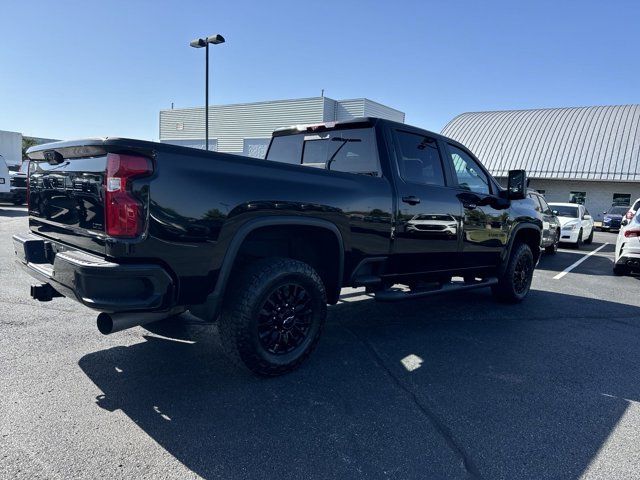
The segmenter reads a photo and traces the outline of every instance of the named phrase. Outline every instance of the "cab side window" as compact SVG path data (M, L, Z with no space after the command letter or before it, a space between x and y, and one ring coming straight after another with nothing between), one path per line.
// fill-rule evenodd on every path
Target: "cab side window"
M395 131L396 139L399 150L399 162L400 175L405 181L418 184L444 186L445 184L442 161L436 140L432 138L417 134L401 131Z
M473 192L483 194L490 194L489 180L487 176L479 166L475 160L465 152L456 146L450 144L448 145L455 173L458 183L458 187Z
M538 197L542 208L542 212L549 215L552 213L551 209L548 204L547 204L545 199L541 196Z
M543 207L542 209L540 199L537 195L533 194L528 194L529 198L534 202L534 209L538 212L542 213L543 211Z

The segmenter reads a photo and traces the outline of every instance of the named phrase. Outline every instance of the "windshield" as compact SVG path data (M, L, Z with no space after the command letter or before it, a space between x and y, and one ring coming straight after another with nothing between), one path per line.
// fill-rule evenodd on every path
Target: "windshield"
M622 207L618 206L620 207L613 207L607 212L608 214L617 215L625 215L629 208L629 207L626 206Z
M578 211L579 211L578 207L558 205L550 204L552 209L558 211L557 215L559 216L573 218L578 218Z

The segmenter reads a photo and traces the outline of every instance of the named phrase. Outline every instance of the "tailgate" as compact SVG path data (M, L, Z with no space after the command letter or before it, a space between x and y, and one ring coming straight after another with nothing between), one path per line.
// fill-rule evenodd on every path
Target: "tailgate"
M29 222L32 232L87 250L107 255L106 244L113 240L135 240L143 236L146 226L146 214L148 207L148 188L140 189L135 180L152 172L151 161L137 152L122 152L124 145L103 140L93 140L94 146L88 142L62 142L35 147L29 150ZM149 166L149 171L129 171L121 167L128 160L139 163L140 159ZM127 227L127 223L137 228L123 229L119 223Z

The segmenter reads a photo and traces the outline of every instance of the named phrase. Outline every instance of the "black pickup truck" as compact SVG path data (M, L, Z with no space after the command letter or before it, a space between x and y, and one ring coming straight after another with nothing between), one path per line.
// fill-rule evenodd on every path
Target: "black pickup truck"
M510 171L508 189L503 189L465 146L442 136L411 126L373 118L287 128L275 131L265 160L143 141L113 138L51 143L29 149L29 233L13 236L17 258L42 283L32 286L31 295L42 302L64 295L100 312L96 323L103 334L176 315L187 310L206 321L218 321L222 346L233 360L258 374L277 375L292 370L308 357L320 337L328 304L336 304L343 286L364 287L384 302L489 286L501 301L518 302L527 295L540 253L542 219L527 195L524 171Z

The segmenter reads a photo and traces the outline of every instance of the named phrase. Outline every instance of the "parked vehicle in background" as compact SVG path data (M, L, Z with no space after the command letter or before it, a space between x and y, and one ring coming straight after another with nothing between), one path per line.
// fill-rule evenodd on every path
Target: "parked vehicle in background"
M604 216L601 227L600 226L601 231L619 230L623 219L630 208L628 205L624 206L618 205L613 205L608 211L604 212Z
M27 202L27 185L29 161L23 161L18 170L10 172L10 190L9 194L6 198L6 200L11 202L16 205L21 205Z
M3 201L2 197L6 194L8 195L10 191L10 175L9 170L5 161L2 155L0 155L0 201Z
M279 375L294 369L308 357L318 341L326 316L326 304L337 304L342 286L365 287L380 301L394 301L490 287L498 300L517 303L527 296L540 254L542 218L526 197L526 176L524 170L509 171L509 186L505 191L465 146L443 136L407 125L374 118L287 128L275 131L265 160L152 142L113 138L54 143L29 148L29 232L13 237L16 254L29 273L44 283L32 287L31 296L44 302L62 294L98 311L97 328L105 334L168 317L187 310L206 321L218 321L221 342L230 359L259 375ZM394 288L396 284L408 285L410 290Z
M541 246L547 254L555 254L557 251L561 235L561 224L558 218L548 204L543 196L535 190L529 189L528 196L534 201L535 209L542 215L543 221L543 226Z
M625 215L625 217L622 222L622 226L626 225L628 223L635 217L637 213L640 208L640 198L633 202L631 206Z
M594 220L586 208L582 205L574 203L561 203L553 202L549 204L561 223L561 233L560 242L572 244L579 249L583 243L588 244L592 242L594 231Z
M624 275L633 272L640 272L640 215L636 215L626 226L622 227L618 233L615 252L615 260L613 270L616 275Z

